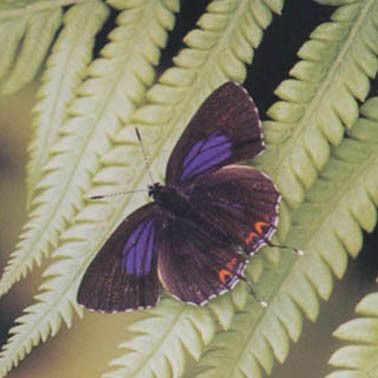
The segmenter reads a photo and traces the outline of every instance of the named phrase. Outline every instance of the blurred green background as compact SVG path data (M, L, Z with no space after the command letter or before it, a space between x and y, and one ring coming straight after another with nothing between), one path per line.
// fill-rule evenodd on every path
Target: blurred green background
M115 347L127 337L125 329L127 323L140 316L138 312L111 315L86 312L84 321L75 320L72 330L63 329L58 336L39 346L22 362L20 366L8 375L12 378L62 378L75 377L86 378L97 377L107 369L107 363L118 355ZM290 378L294 377L318 378L326 372L326 362L336 345L330 334L337 325L353 317L353 307L367 293L377 289L375 279L378 269L377 247L378 233L367 236L364 250L356 261L352 262L346 275L341 282L336 282L334 294L327 305L322 304L321 316L315 325L305 320L304 332L299 343L294 346L285 365L276 367L272 375L276 378ZM25 165L27 157L26 148L31 135L31 113L38 85L38 81L25 88L16 95L0 99L0 199L1 203L0 220L0 269L4 267L7 257L13 249L22 226L26 219L25 204ZM297 60L296 53L315 26L329 18L333 8L317 5L311 1L289 0L282 17L277 17L268 31L251 67L245 85L259 106L263 119L266 109L275 101L273 90L287 76L290 69ZM40 280L41 269L37 269L25 280L19 283L0 303L0 332L1 344L5 341L14 319L22 313L22 309L31 304ZM168 47L164 52L159 72L170 63L172 57L183 46L181 42L183 35L193 28L197 18L204 10L208 1L184 1ZM114 11L102 34L98 37L96 53L106 40L106 31L114 27Z

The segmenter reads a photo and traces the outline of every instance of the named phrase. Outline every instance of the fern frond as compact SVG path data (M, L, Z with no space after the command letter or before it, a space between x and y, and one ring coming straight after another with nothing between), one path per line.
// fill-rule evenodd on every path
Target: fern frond
M331 21L318 26L311 35L311 39L303 45L298 54L302 60L294 66L290 73L292 79L284 81L275 92L281 99L270 108L268 113L273 120L264 123L264 131L268 147L260 160L261 167L274 179L287 203L292 207L297 207L303 200L306 191L313 183L319 171L327 161L331 145L338 145L342 139L345 128L350 128L358 114L358 100L363 102L370 89L369 78L374 78L377 72L378 36L377 20L378 4L376 0L357 0L352 2L344 0L337 2L343 5L332 14ZM288 230L280 230L283 234Z
M0 10L0 43L2 47L2 57L0 67L0 78L4 78L2 85L2 94L10 94L15 92L33 79L44 60L57 30L61 24L62 16L62 11L60 3L56 2L55 6L47 8L34 6L27 12L22 8L14 10Z
M102 50L103 57L93 62L89 68L89 77L80 88L80 95L73 103L69 111L72 116L59 131L59 138L49 151L48 161L43 170L41 179L35 190L36 196L32 201L30 207L29 220L24 227L20 240L7 265L0 281L0 296L8 291L10 287L30 270L35 262L39 264L43 256L48 254L51 245L56 245L59 233L67 227L68 220L72 219L83 203L83 194L88 191L90 184L90 177L99 167L98 157L113 145L108 136L120 128L120 120L126 121L135 107L143 101L146 88L155 80L153 67L159 60L160 48L164 46L167 38L167 30L173 27L174 19L173 12L177 10L176 0L141 0L137 1L125 0L121 2L125 9L118 17L118 27L110 33L111 42Z
M331 357L329 363L334 367L339 369L325 376L326 378L357 377L374 377L378 376L378 363L377 359L378 351L378 291L365 296L356 307L356 313L362 316L342 324L334 333L334 336L350 344L339 348Z
M220 332L209 346L198 366L198 377L204 378L218 376L227 377L262 376L262 371L271 372L275 358L282 362L287 356L291 340L297 341L301 333L303 312L310 320L315 320L319 311L319 303L318 296L325 300L329 298L333 284L332 274L341 277L346 269L348 255L356 256L362 245L362 230L372 231L377 220L376 207L378 203L378 98L374 98L366 103L361 110L363 117L357 121L340 146L334 149L330 158L317 181L308 193L306 200L294 214L295 222L290 230L285 244L291 245L301 248L305 251L305 256L299 258L288 252L282 255L277 265L268 265L261 276L257 290L269 302L269 307L265 310L254 303L249 304L237 316L231 327L231 332Z
M34 135L29 147L30 159L28 163L28 176L27 180L28 192L28 199L33 198L36 184L40 179L42 173L42 169L48 159L48 149L56 140L59 129L67 118L67 108L76 96L76 92L86 72L87 66L91 59L95 36L105 21L108 15L108 8L100 1L96 0L73 6L66 13L63 21L64 27L54 45L53 50L47 62L47 67L42 79L42 85L38 93L38 102L34 109L34 118L33 123Z

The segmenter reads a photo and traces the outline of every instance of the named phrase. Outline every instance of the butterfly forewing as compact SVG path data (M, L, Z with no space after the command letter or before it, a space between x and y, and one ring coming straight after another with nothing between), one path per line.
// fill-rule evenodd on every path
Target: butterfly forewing
M261 152L264 148L260 122L257 109L251 98L242 86L233 82L228 82L217 89L206 99L192 119L180 138L173 151L169 160L166 173L166 185L176 185L191 181L223 166L239 161L252 158Z
M121 311L155 305L158 299L159 291L157 272L157 261L156 238L159 226L158 215L155 204L148 204L137 210L124 220L113 233L91 263L86 272L80 285L78 296L79 303L90 309L108 312Z

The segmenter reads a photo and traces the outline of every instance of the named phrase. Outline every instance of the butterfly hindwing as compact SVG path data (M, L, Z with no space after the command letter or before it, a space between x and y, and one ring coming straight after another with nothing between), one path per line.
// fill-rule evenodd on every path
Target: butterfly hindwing
M107 312L122 311L155 305L159 295L159 287L157 273L156 237L159 221L158 215L154 204L147 204L137 210L124 220L113 233L89 266L81 282L78 294L78 302L90 309Z
M246 263L246 257L242 251L252 254L269 240L276 229L280 196L274 185L266 175L250 167L230 165L199 178L192 187L186 189L185 193L194 209L185 219L172 219L168 226L161 233L158 245L159 258L158 263L159 278L166 290L183 301L195 304L203 304L213 297L233 288L242 276Z
M213 225L213 232L220 233L222 238L240 246L251 255L269 240L276 229L278 218L278 207L280 199L280 194L270 179L264 174L250 167L231 165L222 168L198 180L190 194L190 200L206 222Z
M159 252L158 269L159 279L166 290L179 299L188 303L199 305L205 304L208 300L233 288L239 280L246 264L246 259L236 251L234 246L209 239L206 230L181 220L176 220L162 231L158 246Z
M177 143L169 159L166 174L166 185L176 185L191 181L202 175L204 175L221 167L239 161L252 158L261 152L264 146L259 117L257 109L251 98L243 87L234 82L227 82L217 89L207 98L193 117Z

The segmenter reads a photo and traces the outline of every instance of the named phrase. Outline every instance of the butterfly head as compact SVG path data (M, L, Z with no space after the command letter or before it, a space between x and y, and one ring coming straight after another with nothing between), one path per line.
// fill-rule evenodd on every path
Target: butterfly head
M163 187L160 183L155 183L148 186L148 193L149 197L155 199L157 195L158 196L161 191Z

